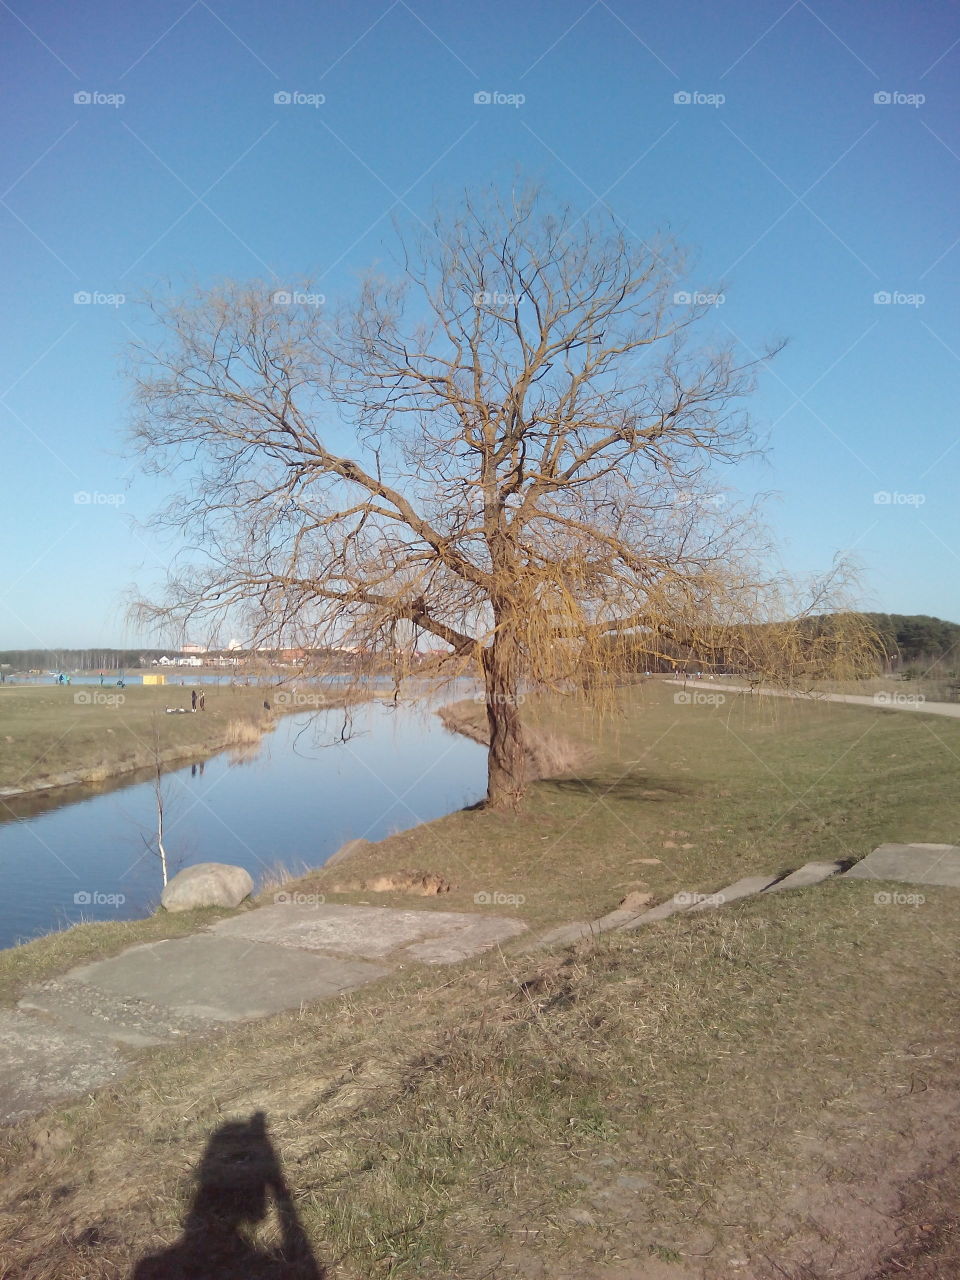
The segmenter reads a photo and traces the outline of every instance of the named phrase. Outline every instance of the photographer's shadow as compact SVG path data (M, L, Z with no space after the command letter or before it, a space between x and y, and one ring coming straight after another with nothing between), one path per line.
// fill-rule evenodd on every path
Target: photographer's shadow
M185 1222L181 1239L167 1250L143 1258L137 1265L131 1280L323 1280L326 1270L317 1262L298 1217L278 1159L267 1133L264 1114L258 1111L249 1120L224 1124L210 1137L198 1171L198 1186ZM255 1227L266 1219L271 1199L280 1223L280 1241L275 1247L263 1248L252 1241Z

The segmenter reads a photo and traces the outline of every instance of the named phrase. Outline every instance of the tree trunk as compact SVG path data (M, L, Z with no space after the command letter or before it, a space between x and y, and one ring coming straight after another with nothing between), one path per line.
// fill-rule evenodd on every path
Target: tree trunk
M490 647L485 651L483 660L485 683L486 708L489 733L487 807L500 810L516 808L524 792L525 757L523 731L519 713L518 698L519 685L516 643L510 634L498 630Z

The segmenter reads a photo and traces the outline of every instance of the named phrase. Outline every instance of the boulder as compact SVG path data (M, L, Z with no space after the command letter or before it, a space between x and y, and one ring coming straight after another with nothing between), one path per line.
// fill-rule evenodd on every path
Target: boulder
M239 866L210 862L204 862L186 868L175 875L164 888L161 897L161 904L167 911L176 912L211 906L235 908L253 891L254 883L249 873Z

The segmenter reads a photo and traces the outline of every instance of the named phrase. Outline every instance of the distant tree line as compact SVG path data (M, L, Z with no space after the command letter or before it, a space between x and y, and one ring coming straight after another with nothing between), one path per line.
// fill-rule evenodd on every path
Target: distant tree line
M916 667L931 669L935 675L960 672L960 625L930 616L869 613L811 615L794 624L792 642L797 648L797 669L817 677L821 655L830 650L833 638L844 632L858 631L862 645L871 651L877 671L912 673ZM722 672L751 674L763 667L763 653L768 644L782 647L785 641L777 633L787 624L761 623L715 629L709 646L694 646L657 636L655 644L641 630L608 640L610 666L641 672L663 673Z
M798 641L809 646L811 656L843 626L855 623L874 636L878 664L896 672L916 664L936 668L939 673L960 672L960 624L924 615L862 613L849 615L831 614L812 616L799 622ZM658 635L655 645L648 644L642 632L625 633L608 641L610 665L637 671L666 672L718 671L745 672L754 665L758 651L757 636L773 635L780 623L764 623L731 628L726 636L715 634L707 652ZM174 656L180 651L169 649L44 649L0 650L0 665L11 671L78 669L91 671L125 669L146 666L163 655ZM322 648L296 651L295 658L302 662L324 659L365 665L375 655L345 654L341 651ZM236 650L232 656L273 662L295 656L283 650L251 652ZM388 655L379 655L382 663Z
M97 671L102 670L107 671L141 666L141 659L149 661L162 655L167 650L115 649L98 648L78 649L53 648L49 649L29 649L0 651L0 664L14 671L79 669Z
M882 639L887 656L895 666L919 662L935 663L948 670L960 670L960 624L925 615L908 615L869 613L864 616Z

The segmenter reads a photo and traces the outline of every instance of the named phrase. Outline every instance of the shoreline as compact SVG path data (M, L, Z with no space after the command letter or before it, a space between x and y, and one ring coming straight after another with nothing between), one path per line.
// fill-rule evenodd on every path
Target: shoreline
M74 788L105 786L134 774L153 774L158 763L164 772L179 762L206 761L226 750L252 745L235 741L231 735L223 734L217 738L190 747L178 746L168 748L149 758L133 758L116 764L109 768L99 765L86 769L69 770L16 787L0 786L0 802L27 800ZM248 722L260 731L256 746L276 725L276 721L282 716L303 712L305 708L293 705L275 707L269 723ZM367 696L334 700L309 710L319 712L348 707L369 700Z

